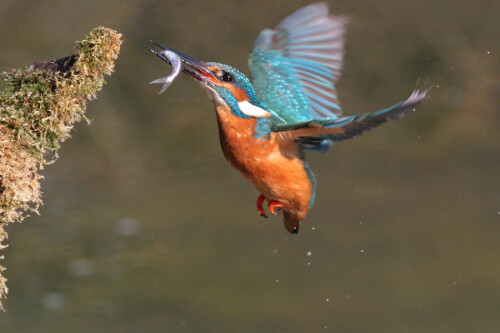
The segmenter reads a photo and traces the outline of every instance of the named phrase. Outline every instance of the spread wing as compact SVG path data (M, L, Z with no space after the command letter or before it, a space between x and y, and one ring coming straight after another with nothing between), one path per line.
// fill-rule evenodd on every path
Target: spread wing
M271 131L282 133L281 138L285 141L300 144L303 148L325 152L330 148L332 141L340 141L352 138L364 132L380 125L391 119L399 119L421 102L428 98L430 88L423 90L415 90L407 99L389 107L375 112L358 115L330 118L320 118L307 121L290 124L275 124L271 127Z
M334 84L340 76L344 58L345 28L348 18L329 15L327 4L319 3L302 8L287 18L273 30L267 29L261 32L255 43L250 56L249 65L257 97L289 124L297 122L301 122L323 117L334 118L342 114Z

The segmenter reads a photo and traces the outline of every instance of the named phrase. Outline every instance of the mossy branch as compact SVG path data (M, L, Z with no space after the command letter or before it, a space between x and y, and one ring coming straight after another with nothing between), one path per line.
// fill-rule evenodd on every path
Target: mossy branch
M0 74L6 86L0 93L0 251L7 246L3 243L7 237L4 227L9 223L22 221L30 211L38 214L38 209L41 204L39 181L41 177L37 171L55 160L60 144L69 137L75 123L83 119L87 120L84 114L87 100L93 100L105 82L104 76L111 74L122 43L121 34L103 27L99 27L92 30L86 38L76 44L74 55L55 60L34 62L27 70L14 70ZM0 301L7 293L6 280L1 274L5 268L0 265Z

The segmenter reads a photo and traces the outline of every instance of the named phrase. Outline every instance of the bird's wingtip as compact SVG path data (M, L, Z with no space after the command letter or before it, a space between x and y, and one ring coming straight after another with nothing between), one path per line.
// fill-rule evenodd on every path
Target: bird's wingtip
M411 105L416 105L430 98L430 91L432 90L433 86L431 86L426 88L421 88L415 89L409 97L405 100L403 102L401 105L402 107L413 106Z

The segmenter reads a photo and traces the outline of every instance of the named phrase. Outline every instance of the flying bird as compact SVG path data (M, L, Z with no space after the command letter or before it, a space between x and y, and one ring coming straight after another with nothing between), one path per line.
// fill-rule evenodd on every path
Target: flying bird
M174 73L170 76L151 83L165 83L163 90L169 85L178 73L183 72L197 81L214 103L219 130L220 142L224 155L231 165L261 192L256 201L258 213L266 218L264 204L267 200L270 213L275 215L283 211L285 228L292 233L298 233L300 223L314 204L316 190L316 179L305 158L305 150L328 152L333 142L352 138L391 119L399 119L428 97L428 90L416 90L406 99L384 109L359 115L343 116L335 85L341 73L344 55L345 31L348 21L347 17L330 15L326 3L316 3L300 9L285 19L274 30L266 29L261 32L254 44L249 57L249 67L252 80L232 66L214 62L202 62L151 40L161 51L146 47L165 62L174 65Z

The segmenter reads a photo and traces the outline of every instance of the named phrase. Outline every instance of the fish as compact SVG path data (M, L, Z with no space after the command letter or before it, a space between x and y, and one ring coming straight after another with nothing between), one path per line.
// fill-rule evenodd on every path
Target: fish
M163 86L158 94L162 94L172 83L180 73L182 69L182 63L181 59L178 54L167 50L164 50L158 53L163 56L171 62L173 69L170 75L155 80L149 83L152 84L163 84Z

